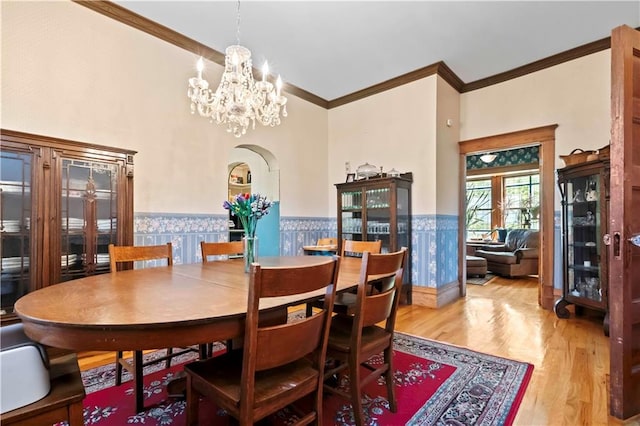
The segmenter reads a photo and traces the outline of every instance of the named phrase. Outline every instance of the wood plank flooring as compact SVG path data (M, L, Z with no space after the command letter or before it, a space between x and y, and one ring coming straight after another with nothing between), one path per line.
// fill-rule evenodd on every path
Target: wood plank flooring
M602 317L597 314L586 314L568 319L558 319L553 312L541 309L537 303L537 282L536 278L508 279L498 277L485 286L467 285L467 298L436 310L418 306L401 306L397 317L396 330L452 344L495 355L528 362L534 365L533 375L515 421L515 425L605 425L612 424L639 425L640 419L622 422L608 415L609 339L603 334ZM114 361L114 353L92 353L80 354L81 370Z

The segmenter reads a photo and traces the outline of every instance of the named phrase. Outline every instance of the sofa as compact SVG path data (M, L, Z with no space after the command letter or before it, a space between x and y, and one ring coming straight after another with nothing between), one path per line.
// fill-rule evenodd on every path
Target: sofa
M537 230L525 229L510 229L506 236L505 243L500 245L488 245L476 250L475 255L486 259L487 263L487 269L497 275L508 277L512 277L538 274L539 244L539 233Z

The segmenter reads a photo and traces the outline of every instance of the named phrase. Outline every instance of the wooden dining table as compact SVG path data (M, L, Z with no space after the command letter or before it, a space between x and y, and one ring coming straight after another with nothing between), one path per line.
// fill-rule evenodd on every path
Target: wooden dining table
M91 276L46 287L25 295L16 302L15 311L22 320L25 333L32 339L45 345L78 351L102 351L135 350L185 346L232 339L243 335L250 275L244 272L243 258L212 262L145 268ZM361 262L360 258L341 258L337 290L341 292L357 287ZM262 266L279 267L319 264L330 260L323 256L291 256L287 257L260 257L259 262ZM271 298L259 309L264 310L301 304L322 296L321 291L295 296Z
M303 246L303 250L305 255L331 255L337 253L338 247L335 243L331 245L313 245Z

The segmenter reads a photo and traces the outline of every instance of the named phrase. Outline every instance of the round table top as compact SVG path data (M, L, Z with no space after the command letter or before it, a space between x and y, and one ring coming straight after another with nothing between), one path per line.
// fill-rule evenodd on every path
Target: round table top
M165 340L172 339L183 343L189 340L188 336L177 336L181 329L193 331L199 328L200 335L189 344L206 342L205 333L235 337L246 312L250 274L244 273L243 258L231 260L138 269L95 275L46 287L25 295L16 302L15 310L22 320L27 334L34 340L53 346L81 350L143 349L167 346ZM257 260L264 267L315 265L331 261L332 257L316 256L291 256L287 257L262 257ZM341 258L338 291L354 287L358 283L360 262ZM271 298L266 300L262 309L293 305L323 295L313 294ZM153 339L153 332L168 334L160 341ZM147 342L137 342L141 335ZM86 342L82 339L93 339Z

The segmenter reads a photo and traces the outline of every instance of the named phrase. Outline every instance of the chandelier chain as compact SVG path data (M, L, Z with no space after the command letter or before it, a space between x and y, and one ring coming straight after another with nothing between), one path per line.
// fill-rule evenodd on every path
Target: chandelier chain
M240 45L240 21L241 17L240 12L240 0L238 0L237 3L237 29L236 33L237 45Z

